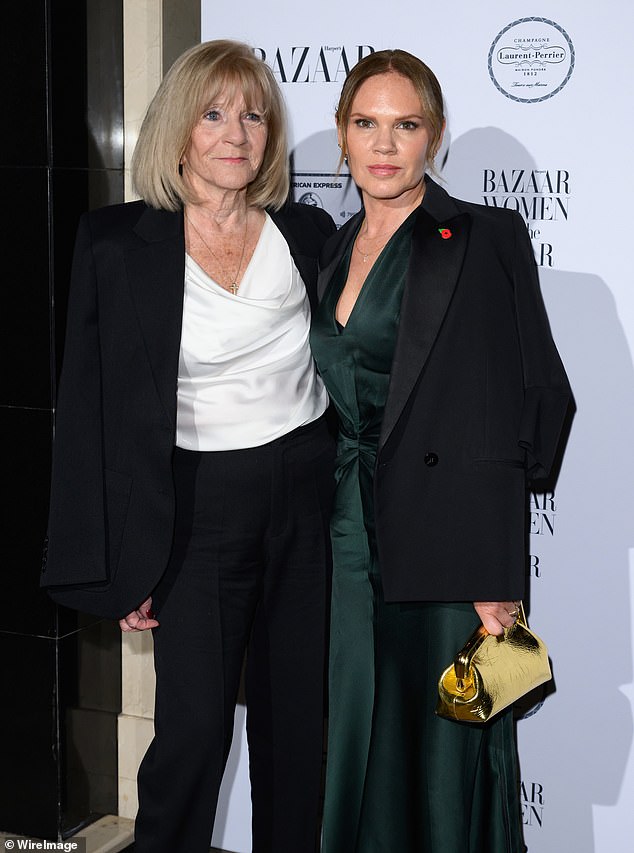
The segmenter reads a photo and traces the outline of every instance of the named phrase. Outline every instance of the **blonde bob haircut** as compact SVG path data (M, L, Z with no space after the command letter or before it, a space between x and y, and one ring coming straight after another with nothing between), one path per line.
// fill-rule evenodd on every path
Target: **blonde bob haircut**
M427 166L434 172L433 162L441 143L445 121L442 90L436 77L429 67L418 58L408 52L398 50L383 50L367 55L354 66L344 83L335 115L341 139L340 169L347 154L347 128L355 97L363 83L371 77L391 72L401 75L411 82L419 97L423 113L431 131L431 136Z
M132 159L132 178L136 191L147 204L155 208L177 211L185 204L198 201L182 176L180 167L181 159L190 142L192 132L206 110L220 95L229 100L242 96L248 110L259 112L267 124L267 141L262 164L257 176L247 188L247 203L257 207L279 209L285 202L289 189L286 118L281 92L269 67L257 57L248 45L233 40L214 40L197 45L180 56L166 74L149 106L142 125Z

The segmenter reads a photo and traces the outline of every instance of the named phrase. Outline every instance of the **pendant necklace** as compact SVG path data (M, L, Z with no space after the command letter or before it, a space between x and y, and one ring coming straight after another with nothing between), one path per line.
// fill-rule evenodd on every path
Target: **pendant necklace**
M394 231L387 232L387 239L384 240L377 249L367 252L363 251L358 244L358 241L362 234L358 234L356 240L355 238L354 246L361 255L363 259L363 263L366 263L368 258L376 254L381 251L391 237ZM386 237L386 233L378 235L379 240Z
M372 252L368 253L363 252L359 247L355 239L355 247L360 254L361 254L363 259L363 263L366 263L368 258L372 254L374 254Z
M248 210L245 219L245 224L240 259L238 267L234 276L228 275L226 269L216 254L208 244L189 216L186 216L187 221L194 230L211 256L214 258L228 284L220 283L223 288L236 296L239 288L239 277L245 251L248 221Z

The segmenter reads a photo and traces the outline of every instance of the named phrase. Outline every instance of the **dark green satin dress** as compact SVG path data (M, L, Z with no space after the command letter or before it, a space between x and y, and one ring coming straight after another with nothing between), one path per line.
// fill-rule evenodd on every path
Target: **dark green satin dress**
M331 529L334 562L330 652L328 752L322 853L518 853L522 850L517 771L512 719L508 712L484 728L440 719L434 715L438 677L479 621L471 603L384 603L376 551L373 509L373 478L380 427L387 394L415 213L406 220L379 256L366 280L345 328L336 324L335 308L349 271L350 251L342 260L314 317L311 338L312 351L340 419L336 478L337 486Z

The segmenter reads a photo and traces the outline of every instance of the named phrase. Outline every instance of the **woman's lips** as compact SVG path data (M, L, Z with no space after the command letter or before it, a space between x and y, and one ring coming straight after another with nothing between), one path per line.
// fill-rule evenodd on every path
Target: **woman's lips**
M400 167L389 164L375 164L368 166L368 171L372 174L376 176L390 176L395 174L400 171Z

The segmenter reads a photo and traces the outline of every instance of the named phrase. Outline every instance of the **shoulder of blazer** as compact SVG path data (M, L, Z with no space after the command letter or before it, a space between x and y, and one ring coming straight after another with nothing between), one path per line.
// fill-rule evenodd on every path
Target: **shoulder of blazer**
M308 256L317 257L324 243L332 233L336 232L336 226L327 212L322 209L303 204L288 202L279 211L267 210L268 213L287 241L292 252Z
M427 189L421 207L440 223L444 220L459 213L467 213L471 218L474 225L493 229L494 233L499 229L511 236L515 220L522 218L516 211L504 208L499 208L456 198L452 196L428 176L426 176Z
M451 221L452 217L462 214L467 216L469 221L469 245L481 252L485 247L495 255L510 273L515 262L517 241L526 234L526 223L518 212L510 209L493 207L452 197L446 191L427 176L427 190L421 206L436 222L440 226Z
M360 223L365 215L364 209L362 208L354 215L337 231L329 237L322 250L320 257L320 267L323 269L336 258L340 255L343 250L353 237Z
M135 201L96 209L85 214L83 218L87 223L93 240L132 241L140 240L150 243L183 236L183 211L175 212L151 208L142 201Z

